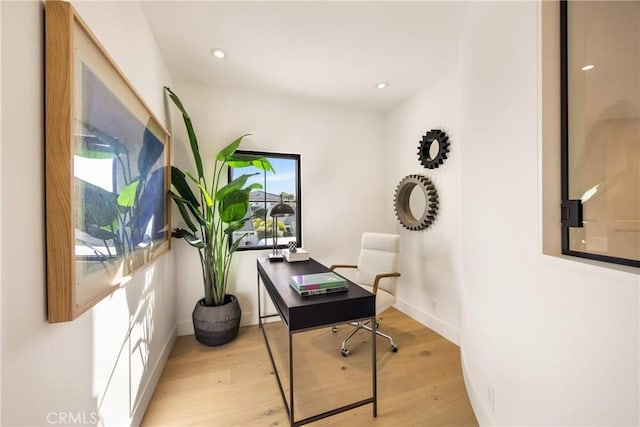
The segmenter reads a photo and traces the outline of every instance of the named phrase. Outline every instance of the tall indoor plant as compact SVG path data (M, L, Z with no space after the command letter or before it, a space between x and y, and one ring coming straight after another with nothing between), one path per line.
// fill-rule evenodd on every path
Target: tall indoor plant
M193 314L194 329L197 340L208 345L219 345L233 340L238 332L240 320L240 309L236 296L227 293L230 264L234 253L243 238L236 239L233 244L229 244L229 239L233 232L241 230L250 218L247 214L249 210L249 194L254 189L263 188L259 183L247 184L248 178L254 174L244 174L226 184L223 175L228 165L237 168L253 166L262 170L275 172L267 159L262 156L239 154L235 153L246 134L240 137L217 153L210 181L206 178L196 135L189 116L177 95L170 88L164 87L170 98L182 114L186 128L197 173L184 171L172 165L171 174L172 189L169 193L176 205L187 228L173 228L172 237L182 238L190 245L197 249L199 254L204 282L204 298L196 303ZM189 184L189 180L194 185L195 193Z

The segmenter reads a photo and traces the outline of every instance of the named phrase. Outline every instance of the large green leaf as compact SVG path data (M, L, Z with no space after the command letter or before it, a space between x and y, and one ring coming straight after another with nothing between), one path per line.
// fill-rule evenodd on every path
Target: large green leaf
M224 148L217 154L217 161L225 161L235 153L238 148L244 137L248 136L251 134L246 134L241 136Z
M249 177L259 174L255 173L253 174L244 174L238 177L230 182L226 185L219 189L215 195L215 199L218 201L223 200L221 199L230 193L235 191L242 190L246 184ZM245 188L251 189L255 189L262 188L262 185L258 183L254 183Z
M213 207L213 201L206 188L199 180L190 173L187 170L186 174L196 185L199 189L202 196L205 200L206 205L210 208Z
M213 206L213 201L211 197L203 185L199 184L198 185L198 186L205 200L205 202L209 208L212 208Z
M169 191L169 196L177 203L179 202L184 204L189 210L201 225L209 228L210 224L205 218L202 213L198 208L194 206L187 200L174 193L173 191Z
M173 187L177 190L178 194L184 199L197 208L199 208L200 205L188 184L185 178L185 173L176 167L172 165L171 172L171 179Z
M175 199L173 199L184 221L189 229L193 232L194 232L198 229L197 228L191 219L191 217L185 207L185 203L180 200L178 200L174 198Z
M123 188L123 189L118 196L117 201L119 206L126 207L131 207L135 206L137 191L140 181L138 178L132 182Z
M190 142L192 152L196 166L199 178L204 178L203 168L202 161L200 153L196 135L192 125L191 120L178 96L168 87L165 86L164 89L168 92L169 96L179 110L181 111Z
M182 238L190 245L200 249L204 248L205 246L204 242L199 238L192 233L184 229L176 228L172 233L172 237L178 238Z
M246 215L249 208L249 190L239 190L226 194L219 203L220 217L223 222L228 223L232 223L243 219Z
M247 221L251 218L247 217L246 217L240 220L229 224L228 227L223 230L224 233L229 234L233 233L233 232L241 230L245 226Z
M257 183L253 183L248 186L243 189L245 189L250 191L254 189L261 189L264 187L261 184Z
M266 157L258 155L244 154L234 154L226 158L227 164L232 167L236 168L240 168L252 166L262 170L275 172L274 168Z

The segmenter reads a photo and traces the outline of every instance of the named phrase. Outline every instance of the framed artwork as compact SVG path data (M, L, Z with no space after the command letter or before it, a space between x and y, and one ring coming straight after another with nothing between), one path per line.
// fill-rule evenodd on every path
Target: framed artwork
M48 320L53 323L73 320L126 282L133 272L147 264L170 248L170 215L167 193L170 183L170 136L70 4L62 1L46 1L46 140L45 144Z

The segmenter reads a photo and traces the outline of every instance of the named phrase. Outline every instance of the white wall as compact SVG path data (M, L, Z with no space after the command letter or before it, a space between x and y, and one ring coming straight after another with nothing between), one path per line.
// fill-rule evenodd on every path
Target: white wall
M44 169L43 42L44 2L2 2L2 115L1 188L2 340L2 425L46 425L48 421L62 423L63 417L72 415L91 424L96 416L102 425L130 425L140 421L175 336L175 319L172 253L167 254L135 275L129 283L74 321L61 324L48 324L46 318ZM156 114L162 119L165 109L162 86L171 80L138 4L127 2L77 3L79 12Z
M382 195L389 184L384 178L383 121L382 114L239 91L201 86L180 82L174 89L183 102L193 121L205 162L210 168L216 152L240 134L252 133L241 148L301 154L302 208L302 228L303 246L317 259L326 264L357 261L361 232L366 231L388 231L383 220L387 202ZM197 300L203 297L202 276L196 251L180 241L174 241L176 260L178 333L192 334L191 313ZM265 252L238 252L234 259L230 291L238 295L243 313L242 324L257 324L256 267L256 256L265 256ZM184 127L174 115L173 124L175 131L174 147L176 164L183 167L189 165L190 153Z
M386 115L386 155L387 184L385 188L386 202L386 217L394 231L401 235L401 254L399 267L402 275L399 281L397 307L455 343L459 343L460 325L460 311L459 296L460 292L461 250L460 222L461 214L460 187L460 171L461 151L459 113L459 71L453 68L440 79L397 106ZM431 227L423 231L408 231L401 226L394 214L393 201L396 186L403 177L410 174L420 174L429 178L436 186L440 204L436 219ZM440 129L446 132L451 143L448 159L438 168L430 170L420 164L417 152L421 139L430 129Z
M2 143L2 133L0 130L0 224L2 224L2 209L3 211L2 202L3 199L2 194ZM0 423L2 419L2 389L1 385L2 371L2 365L0 362ZM0 101L2 98L2 55L0 55ZM0 278L2 278L2 246L0 243ZM0 129L2 129L2 102L0 102ZM2 307L2 286L0 286L0 307ZM2 2L0 2L0 24L2 21ZM0 48L2 45L2 32L0 29ZM2 242L2 228L0 225L0 242ZM0 332L2 329L2 317L0 314ZM2 353L2 341L0 338L0 356Z
M540 59L540 4L533 2L470 3L461 48L461 131L460 138L463 152L461 168L463 259L461 349L467 387L481 424L511 425L639 425L639 275L605 267L589 265L576 260L542 255L540 215L542 208L541 150Z

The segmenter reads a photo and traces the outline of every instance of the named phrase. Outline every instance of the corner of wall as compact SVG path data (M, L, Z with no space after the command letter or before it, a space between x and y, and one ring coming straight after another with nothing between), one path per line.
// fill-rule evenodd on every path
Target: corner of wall
M404 300L398 299L396 302L395 307L412 318L445 338L460 347L460 332L458 328L448 323L442 319L416 307Z

